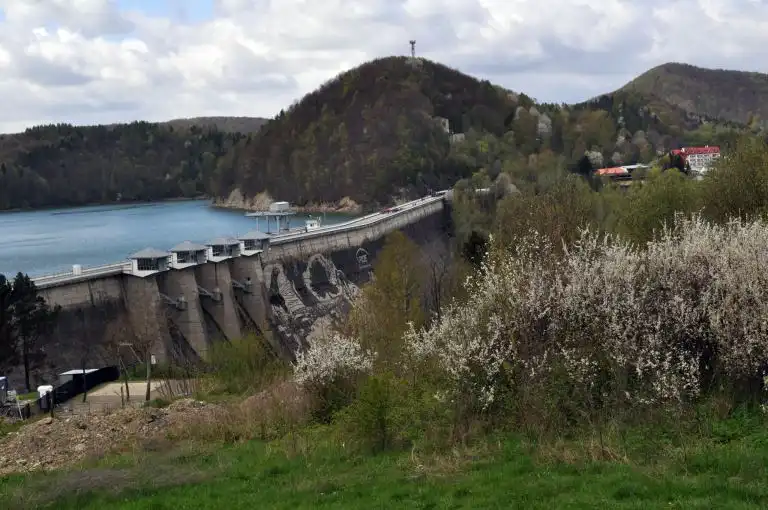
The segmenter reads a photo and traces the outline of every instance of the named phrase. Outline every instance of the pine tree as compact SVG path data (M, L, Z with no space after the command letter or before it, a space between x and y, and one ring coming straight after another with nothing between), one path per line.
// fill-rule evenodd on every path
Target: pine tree
M18 273L13 282L10 296L13 334L15 339L15 346L23 364L25 379L25 386L27 391L31 391L30 376L31 371L39 367L45 359L45 353L40 341L43 336L51 331L61 307L50 308L43 298L37 294L37 290L33 281L26 274Z
M8 281L4 275L0 274L0 367L7 368L18 364L18 354L13 333L13 328L11 304L12 283Z

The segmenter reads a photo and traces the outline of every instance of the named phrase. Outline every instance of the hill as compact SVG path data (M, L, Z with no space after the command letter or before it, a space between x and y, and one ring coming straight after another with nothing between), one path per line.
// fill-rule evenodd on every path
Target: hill
M708 69L680 63L668 63L649 70L622 87L621 91L638 93L647 96L655 97L697 115L745 124L750 123L756 116L763 120L768 120L768 106L764 99L768 94L768 74L718 69Z
M577 105L536 104L531 98L422 58L389 57L371 61L336 76L271 119L240 117L205 117L172 120L165 123L138 122L105 126L42 125L14 135L0 135L0 209L76 205L117 200L148 200L205 195L213 196L219 205L250 209L264 204L266 195L310 208L360 204L369 208L426 192L430 188L444 188L474 174L493 181L502 171L511 175L518 186L533 180L544 167L593 166L647 162L666 150L688 143L728 143L745 127L737 122L726 122L697 113L640 86L646 79L642 77L624 88ZM734 96L718 89L725 99Z
M304 205L338 201L346 196L358 203L370 204L389 201L393 195L407 193L411 190L452 184L462 173L443 164L450 151L449 136L437 117L446 118L450 130L461 132L471 124L498 135L504 134L504 121L518 103L504 90L436 63L420 59L392 57L372 61L339 75L312 92L265 124L257 135L243 140L223 167L231 171L218 176L215 192L224 198L234 189L249 197L265 192L274 197Z
M75 126L67 124L39 126L14 135L0 135L0 210L54 206L70 206L126 200L156 200L180 197L193 197L208 193L208 184L221 157L235 145L242 135L194 126L186 128L143 122L107 126Z
M530 172L529 156L549 152L565 165L573 165L587 156L592 166L649 161L657 154L685 143L733 137L740 127L698 116L655 96L624 89L575 106L536 104L525 94L517 94L429 60L391 57L371 61L337 76L266 123L258 135L241 140L218 175L212 188L221 205L246 208L257 204L260 193L303 205L336 202L346 197L363 204L384 203L396 196L417 194L429 187L451 186L456 180L484 171L492 179L503 170L522 175ZM446 118L448 130L442 129L439 118Z
M255 133L269 120L265 118L240 116L236 117L216 116L211 117L198 117L174 119L161 123L175 128L188 129L194 126L199 126L205 128L214 128L220 131L236 133Z

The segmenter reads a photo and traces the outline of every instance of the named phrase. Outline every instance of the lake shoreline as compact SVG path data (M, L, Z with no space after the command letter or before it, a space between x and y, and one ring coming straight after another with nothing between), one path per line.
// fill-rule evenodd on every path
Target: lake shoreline
M56 205L31 208L22 208L4 209L0 210L0 214L11 213L22 213L50 211L60 209L72 209L116 205L146 205L168 203L174 203L192 201L198 201L207 200L212 203L212 197L203 195L198 197L179 197L155 200L127 200L87 203L76 205Z
M240 211L244 213L269 210L266 208L256 208L245 205L235 205L226 203L220 198L202 195L198 197L180 197L157 200L129 200L98 202L75 205L59 205L34 208L17 208L0 210L0 215L6 214L53 211L58 210L106 206L135 205L147 205L199 201L208 201L208 207L219 210ZM299 215L335 214L354 217L364 214L365 208L356 204L352 205L340 206L337 202L327 204L312 204L305 206L296 206L292 204L292 209Z
M271 204L276 201L268 192L260 192L253 196L246 196L238 187L231 191L227 197L213 197L211 205L217 208L250 212L259 212L268 211ZM336 201L315 203L311 202L301 205L291 204L291 209L301 214L317 214L332 213L356 216L364 214L366 208L357 203L349 197L344 197Z
M0 274L12 276L20 272L35 277L69 271L75 264L85 268L125 261L131 254L148 247L165 251L186 240L202 244L217 237L234 237L256 229L265 230L264 222L259 222L241 212L211 207L208 200L185 199L160 202L122 202L118 205L104 204L0 214L0 228L4 241L0 246ZM351 215L328 213L322 222L329 225L353 219ZM306 217L299 213L288 220L292 228L302 228Z

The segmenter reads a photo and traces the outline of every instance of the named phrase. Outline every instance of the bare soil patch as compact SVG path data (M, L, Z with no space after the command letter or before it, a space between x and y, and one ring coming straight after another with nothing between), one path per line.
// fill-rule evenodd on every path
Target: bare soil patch
M168 432L175 428L184 427L186 423L197 420L208 413L215 413L218 406L183 398L162 409L148 408L127 408L114 411L77 416L45 417L28 425L0 440L0 476L11 473L54 469L75 464L90 458L100 458L109 453L125 451L144 445L151 449L162 443Z

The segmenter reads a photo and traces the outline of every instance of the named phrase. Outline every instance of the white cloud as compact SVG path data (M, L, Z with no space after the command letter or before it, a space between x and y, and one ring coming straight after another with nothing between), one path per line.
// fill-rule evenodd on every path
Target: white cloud
M546 101L577 101L615 88L651 66L668 61L683 61L704 66L768 71L768 5L754 0L401 0L213 0L213 18L191 23L178 19L201 19L188 3L182 3L186 16L144 11L129 1L91 0L0 0L0 97L4 98L0 118L0 132L15 131L36 123L55 122L93 123L203 115L272 115L335 74L371 58L409 52L408 40L415 39L417 53Z

